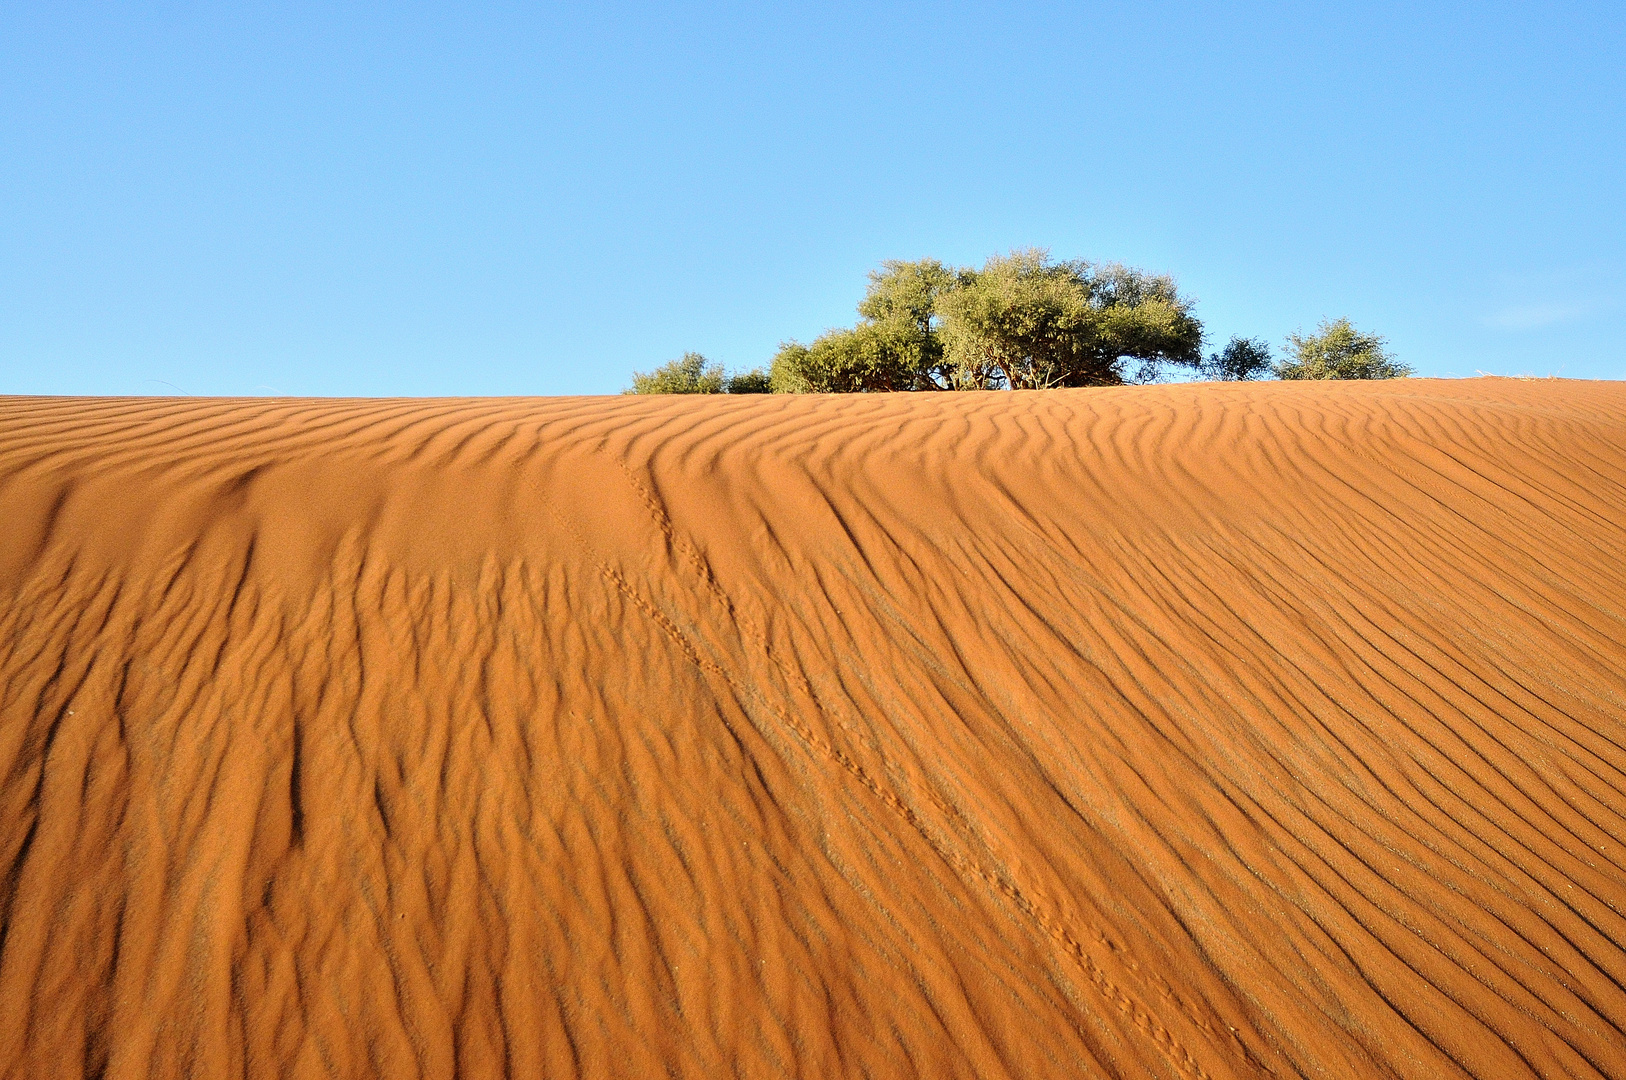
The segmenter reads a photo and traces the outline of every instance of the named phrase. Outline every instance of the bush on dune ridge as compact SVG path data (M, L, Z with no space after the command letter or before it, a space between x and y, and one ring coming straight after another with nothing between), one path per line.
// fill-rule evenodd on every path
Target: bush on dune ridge
M1253 338L1232 337L1222 352L1211 354L1200 366L1200 373L1210 381L1243 381L1260 379L1271 372L1271 357L1268 344L1261 339Z
M1157 381L1180 368L1207 380L1395 378L1412 373L1386 351L1383 337L1356 331L1347 319L1324 321L1315 335L1289 334L1285 359L1276 362L1262 339L1232 337L1223 350L1203 357L1204 329L1172 278L1113 263L1053 262L1045 250L1033 248L990 257L980 269L950 267L935 259L889 260L870 274L856 326L829 330L809 344L784 341L767 368L731 374L692 351L648 373L635 373L629 393L834 393L1106 386Z
M1413 368L1397 361L1386 349L1386 340L1379 335L1362 333L1354 328L1348 319L1323 320L1316 334L1306 335L1296 332L1287 337L1289 357L1273 366L1278 378L1290 380L1321 379L1384 379L1409 376Z
M632 386L622 392L626 394L662 394L765 393L769 391L768 375L759 370L727 375L721 365L712 364L700 353L688 352L682 357L660 366L648 373L634 372Z

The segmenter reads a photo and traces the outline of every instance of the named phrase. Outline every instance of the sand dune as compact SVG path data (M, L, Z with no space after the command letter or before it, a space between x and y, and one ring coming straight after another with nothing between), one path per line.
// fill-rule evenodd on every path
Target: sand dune
M1626 1077L1626 386L1564 382L1404 380L1388 384L1179 386L1010 394L410 401L4 400L0 418L0 1077Z

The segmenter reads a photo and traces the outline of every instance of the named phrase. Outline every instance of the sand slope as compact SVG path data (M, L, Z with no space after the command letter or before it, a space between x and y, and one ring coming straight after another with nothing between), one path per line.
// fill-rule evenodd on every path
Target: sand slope
M1626 1076L1626 386L1561 382L1404 380L1393 384L1184 386L1016 394L455 401L5 400L0 415L0 1077L1100 1077Z

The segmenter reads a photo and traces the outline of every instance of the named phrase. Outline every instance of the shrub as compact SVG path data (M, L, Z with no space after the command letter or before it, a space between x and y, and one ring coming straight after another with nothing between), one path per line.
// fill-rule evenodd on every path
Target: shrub
M1218 381L1237 381L1263 378L1271 369L1271 356L1268 344L1263 339L1232 337L1222 352L1210 354L1201 364L1199 370L1208 379Z
M808 346L793 341L782 344L770 367L771 388L776 392L833 393L916 389L922 344L909 327L894 323L862 322L854 328L828 331Z
M1384 379L1409 376L1413 368L1397 361L1386 349L1384 337L1358 332L1346 318L1333 321L1323 320L1315 335L1290 334L1287 339L1288 357L1274 365L1276 376L1283 379Z
M770 378L767 372L759 368L734 374L726 380L725 392L732 394L759 394L771 392Z
M628 394L698 394L731 393L737 394L766 393L770 391L769 374L760 369L727 375L722 366L708 362L702 354L687 351L682 358L667 363L648 373L634 373L632 386L622 392Z
M702 354L687 351L683 357L660 366L648 373L634 372L632 386L623 392L630 394L695 394L724 392L725 380L722 366L710 364Z

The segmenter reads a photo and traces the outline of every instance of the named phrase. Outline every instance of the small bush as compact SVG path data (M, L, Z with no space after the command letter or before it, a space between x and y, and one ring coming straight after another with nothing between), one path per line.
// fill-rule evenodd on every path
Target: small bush
M1282 379L1384 379L1410 376L1413 368L1397 361L1386 349L1386 340L1378 335L1361 333L1354 328L1347 318L1334 321L1323 320L1314 335L1290 334L1287 339L1288 357L1274 366L1275 374Z
M819 393L907 390L915 388L919 341L910 324L893 322L862 322L855 328L831 330L820 336L809 347L793 341L782 344L772 363L770 371L771 389L776 392Z
M768 373L760 368L738 373L728 378L725 387L726 392L732 394L761 394L770 393L772 389Z
M626 394L754 394L771 392L770 377L766 371L758 369L728 375L721 365L711 363L701 354L687 351L682 358L667 363L648 373L634 372L632 386L622 392Z
M683 357L660 366L648 373L634 372L632 386L623 392L630 394L696 394L725 392L725 379L722 366L709 363L703 355L695 352L686 352Z
M1262 378L1271 371L1271 356L1268 344L1261 339L1232 337L1222 352L1210 354L1199 366L1200 373L1208 379L1216 381L1242 381Z

